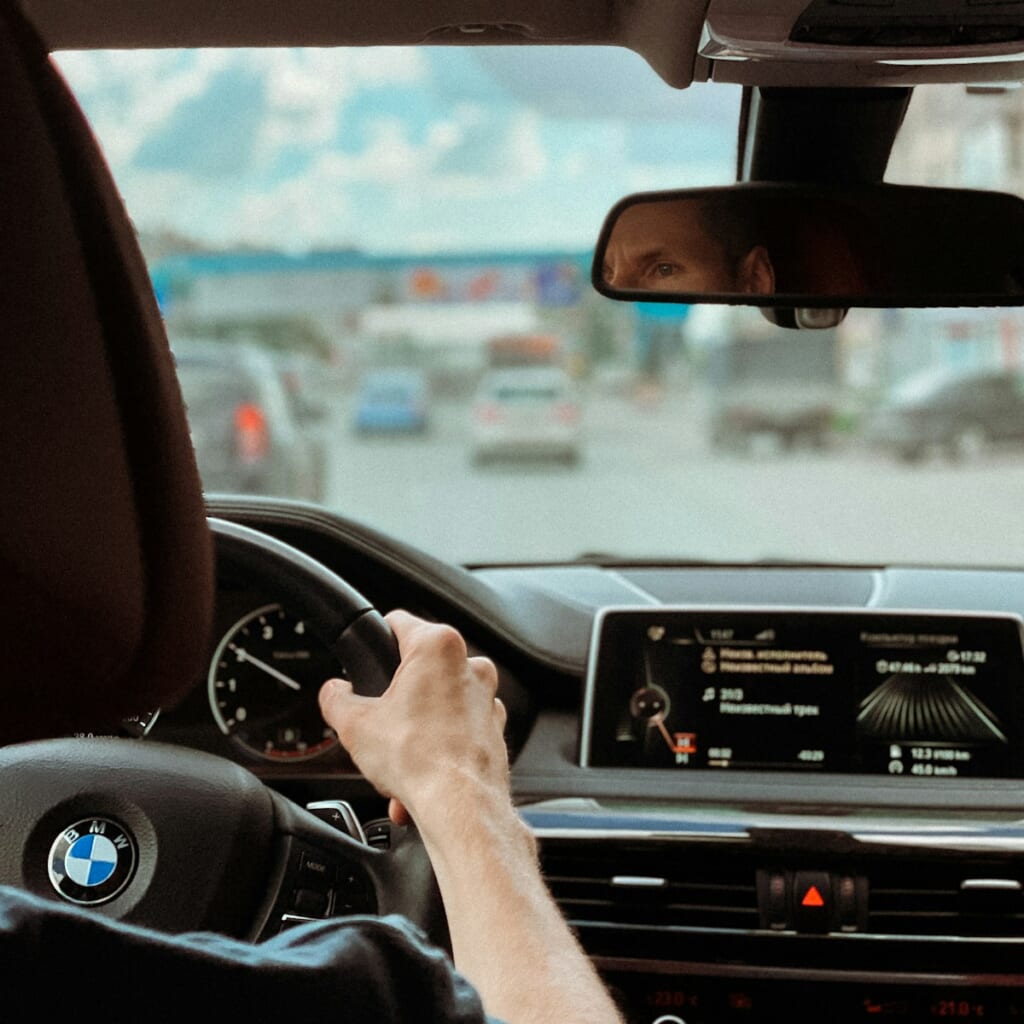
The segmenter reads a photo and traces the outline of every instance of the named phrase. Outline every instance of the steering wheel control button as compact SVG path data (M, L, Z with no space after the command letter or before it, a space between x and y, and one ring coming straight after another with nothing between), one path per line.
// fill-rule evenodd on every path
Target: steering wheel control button
M81 905L94 905L110 901L125 888L133 876L137 858L136 844L130 833L111 819L96 817L83 819L70 826L58 835L51 847L48 860L48 876L56 892L67 901Z
M382 818L367 822L363 827L367 845L375 849L388 850L391 846L393 824L390 819Z
M377 909L372 884L362 871L357 869L351 869L343 872L336 894L334 912L336 916L352 914L375 913Z
M349 803L343 800L326 800L310 802L306 805L306 809L321 820L361 843L366 845L366 837L357 816Z
M309 851L303 851L300 857L299 871L304 883L315 886L328 887L332 886L337 878L337 866L325 857Z
M294 892L293 909L297 914L305 917L319 919L327 916L330 908L330 893L307 889L299 889Z
M271 920L276 921L279 931L304 921L357 914L375 914L377 910L376 892L370 876L362 866L346 858L333 856L310 843L296 842L289 859L287 882L283 886Z

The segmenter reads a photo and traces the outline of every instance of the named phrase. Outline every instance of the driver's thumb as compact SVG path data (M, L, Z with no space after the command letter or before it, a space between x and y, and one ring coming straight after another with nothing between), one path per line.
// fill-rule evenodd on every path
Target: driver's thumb
M349 680L334 678L326 681L319 691L319 706L325 721L338 733L340 739L345 729L345 725L355 717L366 703L373 699L356 695Z

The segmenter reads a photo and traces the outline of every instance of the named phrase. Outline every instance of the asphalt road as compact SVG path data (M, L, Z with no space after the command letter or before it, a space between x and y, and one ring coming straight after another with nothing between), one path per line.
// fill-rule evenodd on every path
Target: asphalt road
M621 395L587 400L578 467L516 460L477 468L472 463L469 403L435 402L430 430L424 437L356 437L351 428L351 413L342 400L327 425L329 460L326 504L454 562L490 562L570 559L588 551L627 556L739 561L793 559L823 562L1024 565L1024 450L984 454L968 464L956 465L937 459L911 467L848 442L831 451L780 452L765 444L747 455L719 455L707 443L705 402L693 392L659 404L641 403Z

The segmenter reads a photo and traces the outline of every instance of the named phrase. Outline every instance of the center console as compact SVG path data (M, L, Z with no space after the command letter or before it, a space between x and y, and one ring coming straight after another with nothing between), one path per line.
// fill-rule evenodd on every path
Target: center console
M1024 1020L1024 636L1018 616L766 608L634 608L600 612L595 624L578 745L579 796L534 804L523 813L538 836L547 883L632 1024L695 1024L828 1021Z

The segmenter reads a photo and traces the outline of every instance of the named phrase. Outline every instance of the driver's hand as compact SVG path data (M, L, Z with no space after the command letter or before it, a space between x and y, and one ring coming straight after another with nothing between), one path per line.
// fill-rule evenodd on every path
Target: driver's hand
M411 818L422 825L423 816L482 787L493 796L508 795L508 762L503 732L506 716L503 704L496 698L497 672L490 659L468 656L465 641L454 628L427 622L400 610L385 616L398 641L401 662L388 689L378 699L355 695L350 681L332 678L322 686L319 697L321 712L357 766L380 793L391 798L390 815L400 825Z

